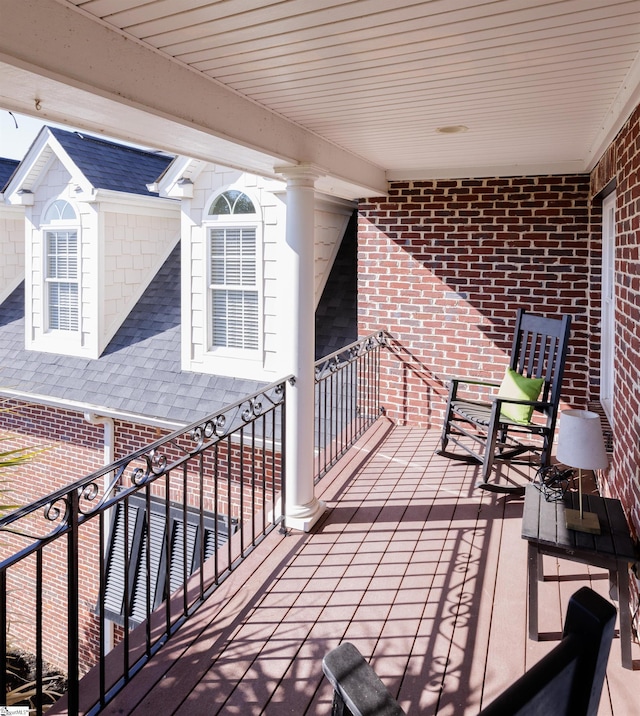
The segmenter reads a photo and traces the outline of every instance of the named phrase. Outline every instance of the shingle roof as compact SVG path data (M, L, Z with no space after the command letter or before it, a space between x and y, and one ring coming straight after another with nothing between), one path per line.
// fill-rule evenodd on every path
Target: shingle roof
M317 360L338 350L358 339L357 310L357 218L355 214L349 223L316 311L315 342L315 355Z
M24 283L0 306L0 384L3 388L88 404L174 422L188 423L206 416L255 392L266 384L262 382L186 372L180 368L180 252L178 246L171 254L134 309L129 315L101 358L95 360L24 350Z
M174 158L165 154L144 150L115 143L78 132L71 132L48 126L48 129L95 188L118 191L147 196L158 196L148 191L146 185L156 181Z
M97 360L26 350L24 346L24 283L0 307L0 387L29 394L144 416L151 419L188 423L213 413L259 390L265 382L181 371L180 251L178 244L116 334L102 356ZM158 178L172 161L170 156L126 146L80 133L49 127L47 128L95 188L152 196L146 186ZM355 224L347 231L316 313L316 356L320 358L357 339ZM4 187L19 164L16 160L0 159L0 189Z
M0 158L0 193L4 189L16 168L19 164L19 161L11 159L5 158Z
M180 249L178 244L100 358L96 360L26 350L24 346L24 283L0 307L0 386L12 390L107 408L157 419L188 423L209 415L259 390L264 382L182 371L180 351ZM353 241L348 241L338 255L317 312L316 332L320 339L317 349L318 357L332 352L355 340L357 336L355 305L355 255Z

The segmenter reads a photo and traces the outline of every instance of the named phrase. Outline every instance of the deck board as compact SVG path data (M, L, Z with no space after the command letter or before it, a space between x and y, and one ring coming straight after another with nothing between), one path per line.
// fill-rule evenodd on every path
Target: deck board
M150 716L170 714L293 715L329 713L332 695L321 668L321 657L344 640L353 641L410 714L446 716L475 714L553 646L562 628L562 616L571 593L586 583L607 597L608 583L599 570L545 556L545 581L540 584L540 642L527 639L526 541L520 537L523 500L474 489L478 468L436 456L438 435L416 429L393 427L383 418L317 486L329 509L310 534L270 534L107 708L105 713ZM614 639L599 716L625 716L634 712L640 687L640 672L621 669L619 641ZM634 658L640 657L640 647L634 644Z

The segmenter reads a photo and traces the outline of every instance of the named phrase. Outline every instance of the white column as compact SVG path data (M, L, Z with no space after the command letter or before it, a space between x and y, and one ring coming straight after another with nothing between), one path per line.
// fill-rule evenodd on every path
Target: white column
M287 527L308 531L324 512L325 505L316 498L314 486L314 396L315 324L314 269L314 235L315 181L321 174L316 168L302 165L277 170L287 179L286 204L286 244L282 269L282 333L286 347L287 372L295 375L295 385L287 385L286 422L286 496L285 513Z

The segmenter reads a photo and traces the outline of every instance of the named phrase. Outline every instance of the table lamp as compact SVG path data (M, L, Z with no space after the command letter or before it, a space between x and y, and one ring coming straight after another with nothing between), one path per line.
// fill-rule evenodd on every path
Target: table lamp
M590 470L603 469L609 465L603 437L599 414L585 410L566 410L561 412L556 458L559 462L569 467L578 469L579 503L579 510L568 509L565 511L566 525L568 529L595 534L600 534L599 520L595 513L584 513L583 508L582 485L582 469Z

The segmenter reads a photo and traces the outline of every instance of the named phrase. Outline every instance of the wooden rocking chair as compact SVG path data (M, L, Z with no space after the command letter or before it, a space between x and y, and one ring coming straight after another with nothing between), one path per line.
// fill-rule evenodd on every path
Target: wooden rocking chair
M616 619L616 610L613 605L588 587L583 587L571 597L568 605L562 639L553 649L491 703L480 712L479 716L535 716L550 714L557 716L597 716ZM334 691L332 716L407 716L405 712L355 646L349 642L344 642L323 657L322 668Z
M521 494L525 486L490 483L489 476L496 460L509 461L515 464L532 464L531 456L526 460L521 457L527 453L539 454L540 466L548 466L550 461L570 329L570 315L555 319L528 313L521 309L517 313L510 362L502 384L467 378L451 379L449 397L438 454L454 459L477 463L482 466L481 479L476 486L492 491ZM453 443L462 453L448 451L449 443Z

